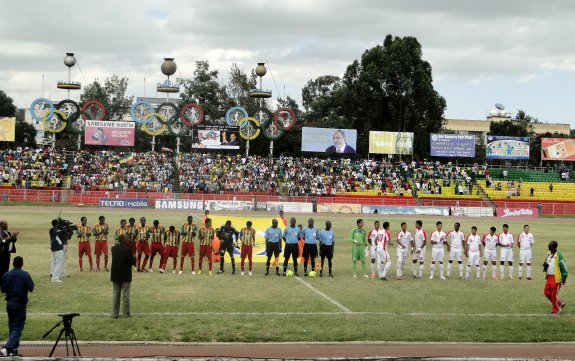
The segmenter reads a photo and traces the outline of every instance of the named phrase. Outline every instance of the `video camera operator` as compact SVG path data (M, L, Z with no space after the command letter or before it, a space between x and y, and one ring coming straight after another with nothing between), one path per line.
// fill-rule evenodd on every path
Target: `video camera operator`
M50 240L50 246L52 254L51 281L55 283L61 283L62 272L64 268L65 259L64 254L64 248L66 245L72 234L72 229L61 224L60 219L53 219L51 223L53 227L49 230Z
M5 273L8 272L10 261L11 254L16 252L15 242L17 241L17 237L19 232L12 233L8 231L8 222L4 220L0 220L0 280Z

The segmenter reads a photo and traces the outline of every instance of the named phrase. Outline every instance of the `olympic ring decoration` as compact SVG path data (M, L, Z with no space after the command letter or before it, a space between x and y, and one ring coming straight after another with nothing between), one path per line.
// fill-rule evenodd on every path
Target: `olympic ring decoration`
M285 130L290 130L295 126L296 122L296 115L294 111L290 108L279 108L274 114L274 121L277 127L279 127Z
M142 130L148 134L154 136L161 135L167 129L166 120L163 115L156 112L152 112L145 115L143 119L145 123L142 126Z
M260 133L260 124L258 120L252 117L245 117L240 120L238 125L240 126L239 132L241 137L246 140L252 140L258 137Z
M99 100L92 99L83 104L81 109L86 113L81 115L84 120L104 120L106 113L106 109L104 105ZM85 115L89 113L89 116Z
M254 113L253 117L257 119L262 125L268 121L269 120L273 120L273 116L272 113L266 108L262 107L257 109Z
M130 111L131 116L134 122L138 124L146 124L149 118L145 118L147 114L154 112L152 105L148 102L144 100L141 100L136 102L131 106Z
M229 126L239 126L241 122L244 118L248 117L248 113L246 109L242 107L238 106L230 108L226 113L225 116L226 121Z
M31 103L30 110L32 118L36 121L36 125L43 121L47 109L49 109L49 117L53 116L55 109L53 103L49 99L43 98L37 98Z
M62 119L62 121L73 122L77 119L79 118L81 110L79 106L75 101L68 99L60 101L57 105L56 108L63 111L66 115L66 119Z
M285 131L281 128L276 126L272 119L269 119L269 120L262 124L261 129L262 129L262 133L267 140L274 141L278 140L284 135Z
M180 115L176 112L168 121L168 129L171 134L175 136L184 136L188 134L190 129L187 125L182 122Z
M70 133L80 134L84 132L85 130L86 121L82 117L78 117L75 121L69 121L67 125L67 131L72 132ZM81 110L79 115L84 115L89 118L90 114L86 112Z
M170 119L175 115L179 116L179 110L177 106L172 103L166 102L159 104L157 108L156 107L156 112L163 115L165 119L171 120Z
M66 119L66 115L62 110L56 109L51 116L49 111L46 111L43 118L44 127L45 131L54 133L58 133L65 129L67 124L65 120Z
M198 125L205 120L205 114L203 108L199 105L195 103L188 103L181 109L180 113L180 117L183 123L189 126Z

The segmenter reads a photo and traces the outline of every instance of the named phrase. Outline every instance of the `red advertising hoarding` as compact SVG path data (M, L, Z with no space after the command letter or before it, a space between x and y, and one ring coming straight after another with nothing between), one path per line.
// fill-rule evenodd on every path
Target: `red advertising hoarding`
M541 159L545 160L575 161L575 139L563 138L541 138Z
M113 121L109 121L87 120L85 128L85 137L84 141L86 145L124 146L134 146L135 132L135 122Z

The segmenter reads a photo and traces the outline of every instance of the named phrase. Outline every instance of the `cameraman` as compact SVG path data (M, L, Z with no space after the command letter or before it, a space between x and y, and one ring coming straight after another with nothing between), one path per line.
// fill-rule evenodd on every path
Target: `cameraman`
M4 220L0 220L0 280L5 273L8 272L10 261L11 253L16 253L16 248L14 243L17 241L17 237L20 232L10 233L8 230L8 223Z
M50 240L50 246L52 253L52 265L51 282L58 283L62 282L61 278L65 260L64 257L64 247L70 237L71 233L67 230L60 227L58 219L53 219L51 223L53 227L49 230Z

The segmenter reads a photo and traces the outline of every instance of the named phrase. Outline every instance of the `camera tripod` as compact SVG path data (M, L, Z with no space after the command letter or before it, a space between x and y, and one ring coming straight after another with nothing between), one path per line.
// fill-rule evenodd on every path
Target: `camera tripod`
M49 357L53 357L52 356L63 334L65 339L67 356L70 356L69 351L68 340L70 343L74 357L81 356L80 350L77 341L75 333L72 327L72 322L73 318L81 315L77 313L71 313L69 314L58 314L63 318L61 320L42 336L42 338L46 338L52 331L62 324L64 325L60 332L57 339L50 352Z

